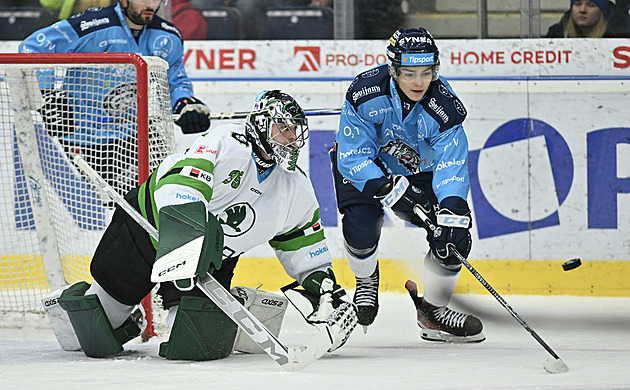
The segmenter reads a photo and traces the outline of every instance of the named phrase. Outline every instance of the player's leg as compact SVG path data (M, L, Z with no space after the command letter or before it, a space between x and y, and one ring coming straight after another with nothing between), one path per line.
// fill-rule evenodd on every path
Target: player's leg
M453 294L461 269L461 264L453 255L443 260L434 255L432 250L434 246L433 235L426 227L427 233L427 239L431 248L425 257L422 278L424 287L423 296L415 301L417 312L418 324L422 330L422 338L426 340L457 342L482 342L485 338L482 332L482 325L479 319L471 315L455 311L447 307ZM431 183L432 175L428 174L421 174L410 177L410 183L424 191L429 201L433 206L429 216L436 224L435 210L438 206L438 200L433 192Z
M338 172L336 160L336 148L330 150L331 163L338 209L343 216L342 221L342 230L344 237L344 247L349 266L355 275L356 281L356 289L353 300L357 307L358 323L365 327L372 324L378 312L378 294L379 280L378 257L378 247L383 221L383 210L379 201L365 195L359 191Z
M76 283L65 290L59 298L59 304L67 312L82 349L86 355L93 357L105 357L122 352L124 343L139 335L141 331L137 316L132 315L133 308L150 292L154 285L150 280L150 274L155 255L155 250L146 232L121 209L117 209L95 252L90 269L95 282L92 286L85 282ZM126 198L137 208L137 193L134 189Z
M355 275L356 281L356 288L353 301L357 306L358 323L365 326L371 325L377 316L379 306L378 301L379 276L378 257L378 247L383 221L383 210L378 206L361 204L357 204L343 208L342 229L344 240L344 247L349 266Z

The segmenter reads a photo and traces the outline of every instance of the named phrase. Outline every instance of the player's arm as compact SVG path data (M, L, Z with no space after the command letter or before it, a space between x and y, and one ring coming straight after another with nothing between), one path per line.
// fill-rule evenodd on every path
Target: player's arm
M374 163L378 155L378 147L376 130L374 124L364 119L355 109L346 99L342 108L337 136L337 170L359 190L372 197L386 181L383 171Z
M443 259L450 256L450 249L456 248L462 256L467 257L471 249L472 241L469 230L472 225L471 211L466 200L469 189L468 156L468 142L462 124L458 124L450 129L442 132L437 136L432 144L436 165L433 178L433 188L440 205L440 209L436 214L436 223L442 227L441 234L435 236L435 255Z
M333 340L330 352L343 345L357 324L356 309L343 288L337 284L332 268L332 259L325 238L318 207L308 222L300 227L275 237L270 241L271 245L288 275L295 279L304 289L304 293L313 305L313 311L306 319L313 324L323 324L328 326Z
M157 215L156 224L159 228L160 236L152 277L153 281L177 280L176 286L185 290L194 287L194 278L219 268L222 262L223 234L220 224L212 214L208 212L208 204L212 198L215 157L210 152L201 157L180 159L170 164L165 160L148 184L153 193L155 208L152 215ZM221 249L211 251L214 246ZM182 264L184 258L186 263Z
M197 133L205 131L210 127L210 109L200 100L194 97L192 84L189 79L183 64L183 55L177 56L173 55L167 72L169 83L173 113L179 116L174 123L180 126L184 134Z
M67 135L75 131L73 110L68 97L64 91L55 88L55 78L53 73L38 73L39 78L43 105L37 110L42 116L46 129L51 136L62 136ZM65 53L73 51L79 38L74 30L66 20L62 20L51 26L45 27L33 33L21 43L18 49L19 53Z

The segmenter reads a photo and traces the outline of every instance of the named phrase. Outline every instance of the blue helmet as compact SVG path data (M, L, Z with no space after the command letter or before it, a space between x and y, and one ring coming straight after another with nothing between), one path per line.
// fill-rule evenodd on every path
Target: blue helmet
M413 66L432 65L434 73L433 81L437 79L440 64L439 57L439 51L431 34L425 29L421 27L420 28L404 29L399 29L390 37L386 52L389 62L389 72L395 79L398 74L398 69L402 66Z

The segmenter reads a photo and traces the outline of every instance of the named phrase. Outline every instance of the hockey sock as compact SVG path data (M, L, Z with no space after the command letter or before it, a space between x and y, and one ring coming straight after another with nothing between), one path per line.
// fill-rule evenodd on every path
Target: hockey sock
M439 264L431 251L425 257L423 268L423 273L422 277L424 288L424 300L435 306L444 307L448 304L455 288L459 276L459 272L454 272L446 269Z

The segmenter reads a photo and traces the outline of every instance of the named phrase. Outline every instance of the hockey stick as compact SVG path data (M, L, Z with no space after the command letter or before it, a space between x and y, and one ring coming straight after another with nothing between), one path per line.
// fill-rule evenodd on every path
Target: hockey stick
M543 366L546 371L550 373L562 373L566 372L570 369L565 363L551 348L515 311L478 272L454 247L449 250L473 275L509 313L513 316L552 357L543 362ZM440 228L434 225L424 211L419 205L414 205L414 213L429 227L431 231L435 231Z
M275 361L282 367L290 371L298 371L312 363L329 350L333 343L328 327L318 328L318 333L306 344L298 347L288 348L278 339L210 274L206 274L197 281L196 286L216 304L238 326ZM81 156L77 155L74 159L76 165L106 194L135 220L152 237L158 241L159 234L157 230L98 174Z
M211 113L210 116L211 120L245 119L251 112L224 112L222 113ZM304 110L306 116L320 116L339 115L341 111L340 109L315 109L313 110ZM132 120L119 117L107 117L99 121L101 123L114 124L123 123L136 124ZM172 120L175 121L179 120L180 116L179 114L172 114Z
M231 113L211 113L210 118L215 120L236 119L245 119L251 112L233 112ZM304 110L306 116L318 116L339 115L341 111L340 109L313 109L311 110ZM178 120L174 114L174 120Z

